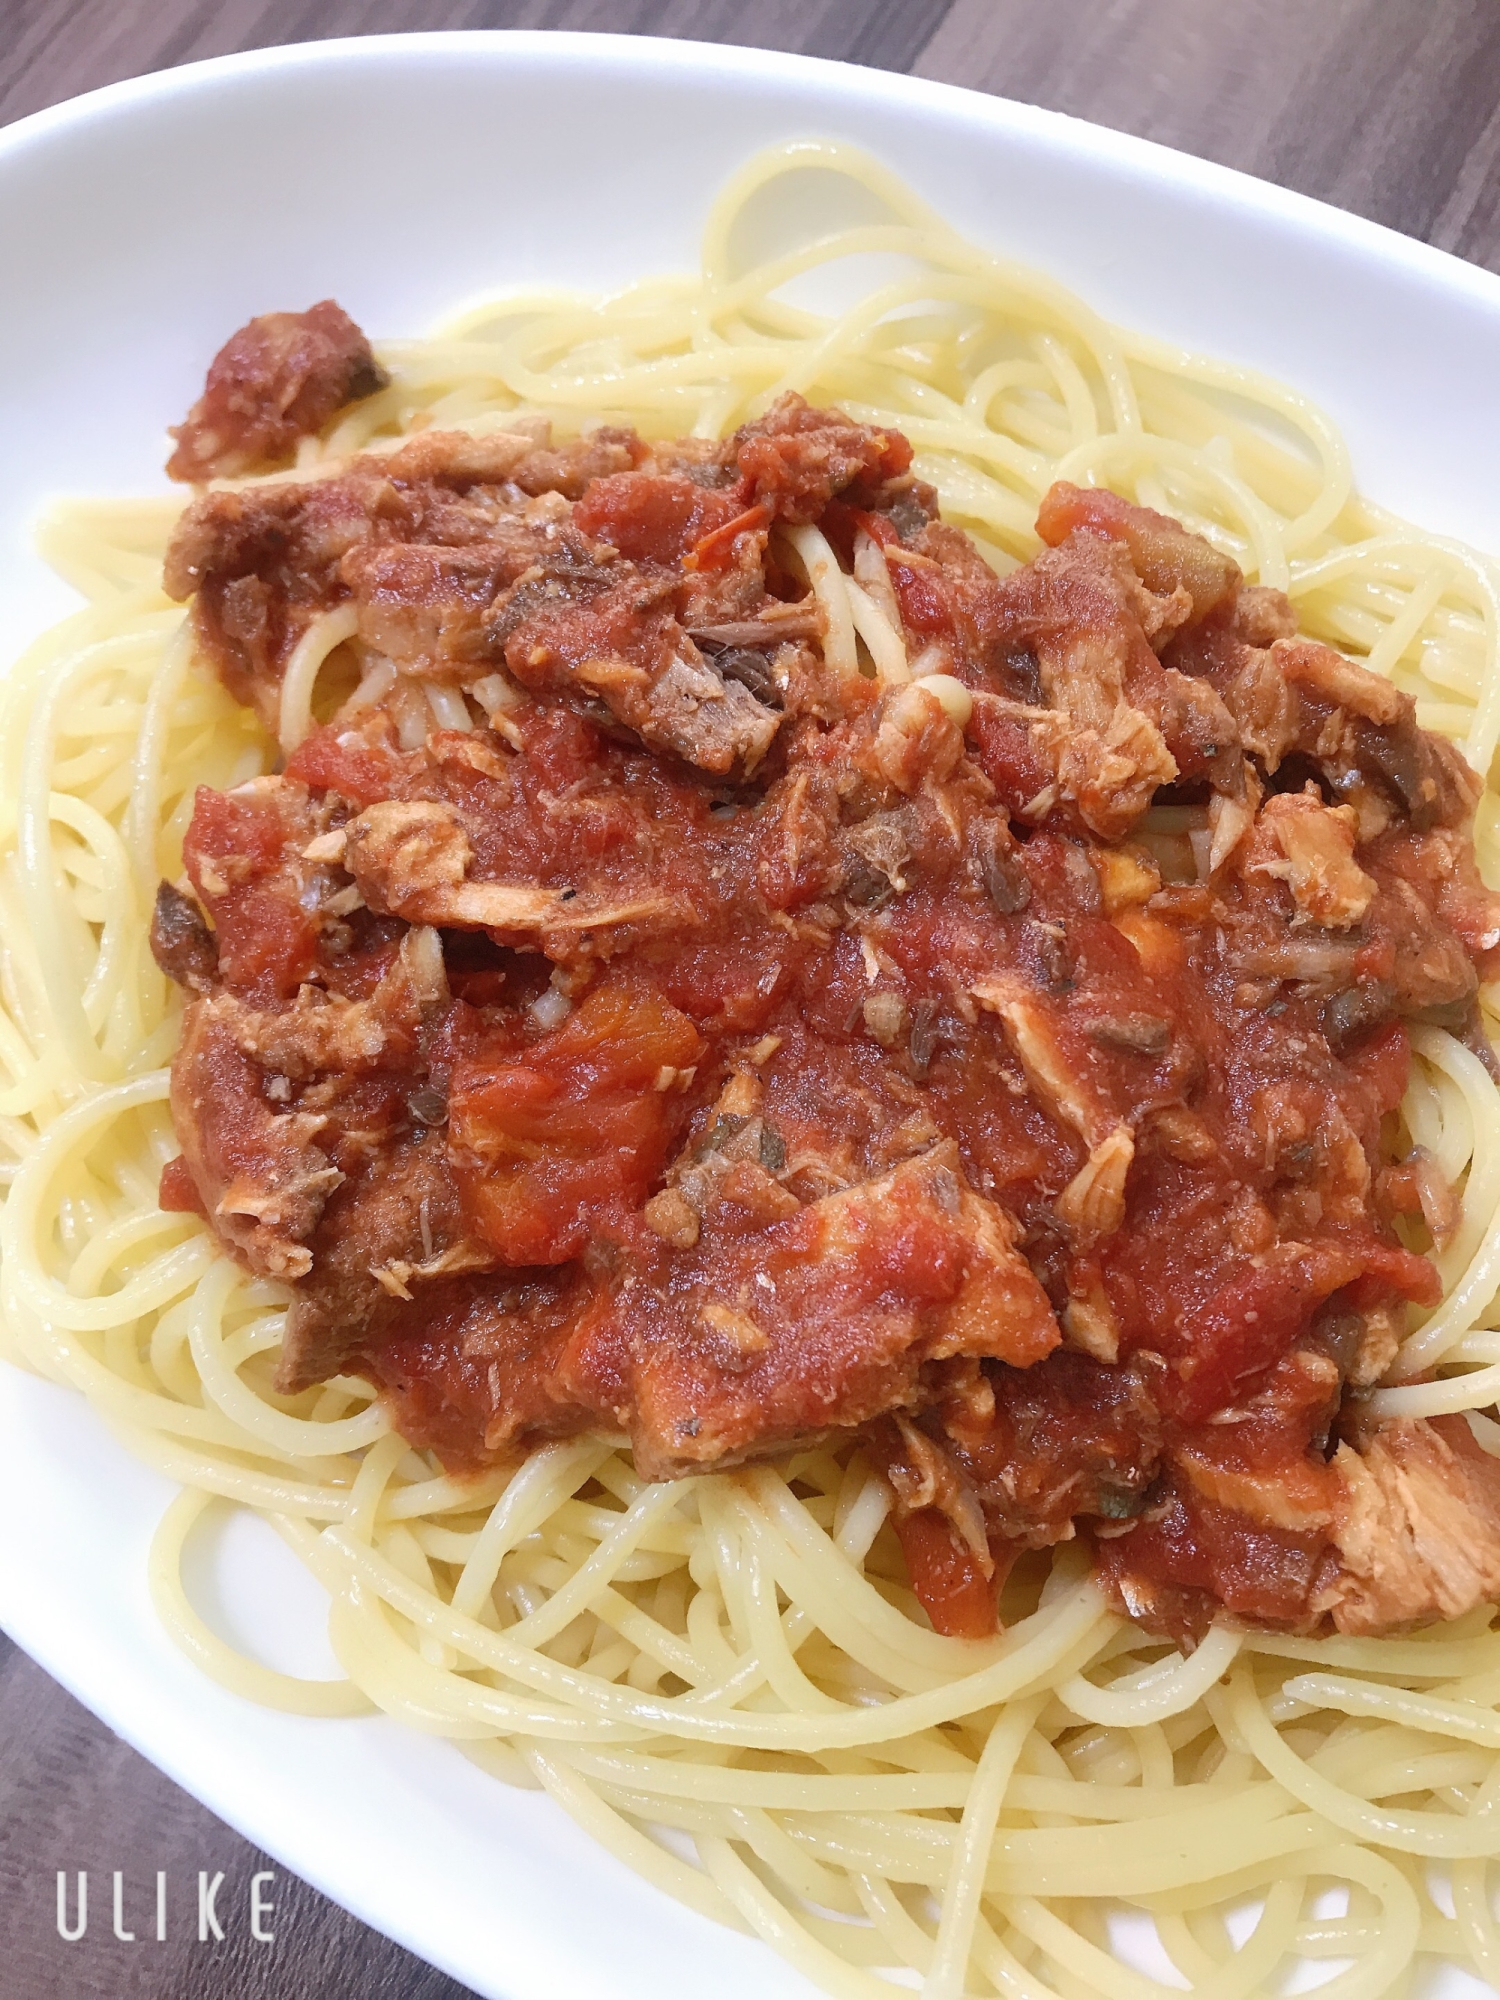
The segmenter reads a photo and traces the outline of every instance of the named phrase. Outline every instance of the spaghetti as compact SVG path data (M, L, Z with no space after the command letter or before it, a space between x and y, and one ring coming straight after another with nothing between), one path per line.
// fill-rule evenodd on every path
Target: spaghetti
M250 1698L325 1716L378 1708L449 1735L502 1779L541 1787L645 1877L707 1914L759 1934L830 1993L876 1996L906 1967L932 2000L983 1991L1138 2000L1184 1983L1207 2000L1259 1993L1296 1957L1339 1964L1324 1991L1351 2000L1399 1989L1418 1953L1461 1961L1500 1982L1489 1867L1500 1854L1500 1633L1488 1608L1404 1638L1312 1640L1218 1626L1184 1659L1109 1608L1076 1544L1022 1559L1004 1587L1000 1637L964 1642L928 1630L904 1577L885 1482L862 1454L808 1449L780 1464L651 1485L609 1439L566 1440L477 1479L449 1478L393 1431L369 1384L347 1375L289 1396L271 1387L287 1294L229 1263L199 1220L157 1207L158 1175L176 1149L165 1101L180 1015L146 941L156 879L177 875L197 784L225 788L269 770L279 746L201 667L159 576L175 505L72 502L44 527L44 551L89 602L27 655L0 690L0 1133L9 1185L1 1235L5 1336L16 1360L80 1389L134 1450L183 1485L152 1550L152 1593L169 1630L209 1674ZM870 159L821 144L780 149L749 164L716 203L697 275L645 282L602 304L549 294L478 308L431 340L382 349L388 384L299 449L304 473L433 425L483 435L546 416L564 432L601 415L653 437L716 437L792 389L911 439L917 471L1000 571L1034 553L1037 500L1057 478L1107 485L1185 521L1257 580L1289 592L1304 628L1391 678L1485 772L1500 738L1497 579L1484 559L1396 522L1357 497L1337 433L1291 391L1106 325L1053 283L963 243ZM1384 1416L1463 1415L1480 1447L1500 1456L1500 1097L1480 1057L1449 1033L1422 1028L1394 1150L1422 1147L1462 1201L1438 1258L1444 1298L1411 1328L1372 1406ZM179 1580L184 1537L215 1498L263 1514L324 1584L343 1681L307 1683L241 1659L198 1618ZM889 217L745 270L735 262L736 221L784 176L814 168L851 177ZM848 580L814 528L794 541L835 650L901 674L877 569ZM282 750L304 739L348 622L338 611L308 629L280 690ZM787 303L792 281L874 252L908 260L908 271L832 319ZM1113 1924L1123 1910L1150 1920L1155 1958L1138 1970ZM1500 795L1484 791L1475 839L1493 878ZM439 695L410 727L450 726Z

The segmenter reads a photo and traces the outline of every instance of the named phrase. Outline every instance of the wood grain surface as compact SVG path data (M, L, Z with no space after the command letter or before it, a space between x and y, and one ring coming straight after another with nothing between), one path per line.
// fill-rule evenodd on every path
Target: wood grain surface
M117 79L225 52L333 36L433 28L602 29L782 48L920 74L1043 104L1230 164L1348 208L1500 271L1500 7L1495 0L1032 0L451 0L0 0L0 124ZM10 2000L461 2000L467 1990L368 1930L284 1871L275 1873L274 1947L254 1942L246 1913L251 1876L271 1865L109 1733L0 1635L0 1991ZM90 1869L94 1905L87 1937L69 1946L56 1935L56 1871ZM198 1872L223 1872L224 1941L197 1941ZM125 1918L140 1942L116 1943L109 1918L110 1871L127 1867ZM154 1942L154 1873L168 1876L168 1942Z

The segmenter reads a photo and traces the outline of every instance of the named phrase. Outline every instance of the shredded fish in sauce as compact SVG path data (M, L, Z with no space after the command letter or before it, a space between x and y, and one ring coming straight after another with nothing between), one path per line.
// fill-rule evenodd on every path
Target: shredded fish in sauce
M1363 1403L1394 1355L1407 1303L1437 1299L1436 1268L1414 1248L1452 1226L1453 1196L1425 1160L1394 1161L1381 1136L1407 1081L1409 1021L1440 1021L1486 1057L1476 985L1500 971L1500 903L1479 883L1470 831L1479 780L1392 685L1297 631L1288 601L1171 520L1103 491L1054 485L1040 506L1041 555L1000 579L914 476L906 439L788 397L723 442L427 431L314 476L200 490L172 539L166 579L226 686L274 732L320 633L347 686L272 777L197 795L180 882L161 885L152 948L188 997L171 1101L183 1154L163 1174L162 1204L201 1211L240 1262L292 1289L282 1389L353 1371L379 1383L405 1436L465 1469L580 1431L625 1432L648 1479L738 1465L844 1434L886 1472L914 1588L940 1632L993 1631L998 1585L1017 1552L1086 1534L1103 1584L1152 1630L1196 1635L1216 1613L1295 1631L1377 1632L1500 1597L1500 1472L1459 1418L1375 1423ZM243 328L220 356L171 461L181 478L265 470L379 377L362 334L330 303Z

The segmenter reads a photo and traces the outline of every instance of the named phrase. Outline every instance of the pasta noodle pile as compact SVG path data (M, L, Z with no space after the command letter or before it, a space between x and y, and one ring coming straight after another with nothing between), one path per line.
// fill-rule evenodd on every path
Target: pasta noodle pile
M1500 1987L1492 1869L1500 1854L1500 1632L1490 1611L1404 1638L1307 1640L1217 1628L1185 1659L1106 1605L1077 1543L1022 1560L1004 1590L1000 1638L965 1642L935 1635L907 1587L882 1481L857 1449L808 1451L778 1465L647 1485L617 1440L558 1443L475 1482L452 1479L395 1434L367 1384L344 1377L289 1399L270 1388L287 1299L226 1260L199 1219L157 1208L158 1172L177 1150L165 1101L180 1008L147 947L156 880L176 876L196 785L228 786L271 768L278 749L194 659L184 612L161 593L161 557L179 502L69 502L42 529L44 552L88 601L0 686L0 1120L4 1341L12 1360L80 1390L128 1446L182 1486L151 1552L152 1593L173 1636L211 1675L251 1699L329 1718L379 1710L443 1734L503 1780L539 1787L649 1880L709 1916L757 1933L830 1994L879 2000L892 1973L933 2000L982 1995L1231 2000L1271 1990L1295 1960L1314 1961L1329 2000L1403 1992L1421 1954L1460 1961ZM303 473L426 424L484 431L545 414L563 434L603 419L658 437L723 434L789 389L907 434L944 510L1004 570L1034 553L1036 502L1055 479L1104 484L1179 518L1293 600L1304 628L1389 676L1487 773L1500 735L1497 580L1491 564L1361 501L1336 430L1291 390L1106 324L1055 283L963 241L873 160L836 145L799 144L751 161L715 203L698 272L644 281L603 302L549 293L486 304L429 338L380 348L392 382L302 449ZM1462 1194L1462 1225L1439 1257L1445 1298L1410 1334L1374 1407L1390 1416L1465 1411L1481 1444L1499 1454L1500 1093L1468 1048L1422 1028L1396 1150L1422 1144ZM341 1680L303 1681L243 1658L212 1632L184 1594L179 1559L192 1526L217 1501L264 1516L325 1586ZM808 173L844 176L883 217L745 268L735 257L747 210L793 212ZM898 273L833 317L788 301L787 286L876 254ZM320 662L344 635L327 632L289 680L282 729L295 740L318 711ZM1476 836L1487 879L1500 880L1500 793L1485 790Z

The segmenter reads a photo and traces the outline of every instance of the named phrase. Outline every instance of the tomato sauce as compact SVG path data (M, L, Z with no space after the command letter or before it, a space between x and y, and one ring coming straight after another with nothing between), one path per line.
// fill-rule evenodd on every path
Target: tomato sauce
M1178 1635L1215 1614L1312 1630L1341 1564L1339 1452L1405 1306L1438 1296L1411 1191L1389 1184L1385 1134L1409 1074L1409 1019L1442 1017L1466 1034L1493 916L1467 844L1473 777L1374 676L1294 636L1289 607L1179 525L1107 493L1056 487L1040 512L1041 556L1002 581L937 513L902 437L790 399L722 444L655 445L609 430L561 446L428 435L371 468L194 503L174 570L200 577L199 638L265 713L308 607L353 604L365 652L394 666L396 692L315 729L276 778L198 797L184 852L204 927L170 894L158 955L195 993L173 1089L185 1157L163 1174L162 1205L211 1215L237 1256L293 1285L283 1387L357 1365L381 1385L409 1438L462 1469L586 1428L625 1429L648 1477L730 1466L833 1437L885 1469L912 1585L937 1630L981 1637L1014 1554L1083 1532L1120 1603ZM778 535L816 521L949 691L834 675L822 656L822 615ZM247 579L266 596L281 652L252 658L215 607ZM467 728L410 726L431 685L459 699Z

